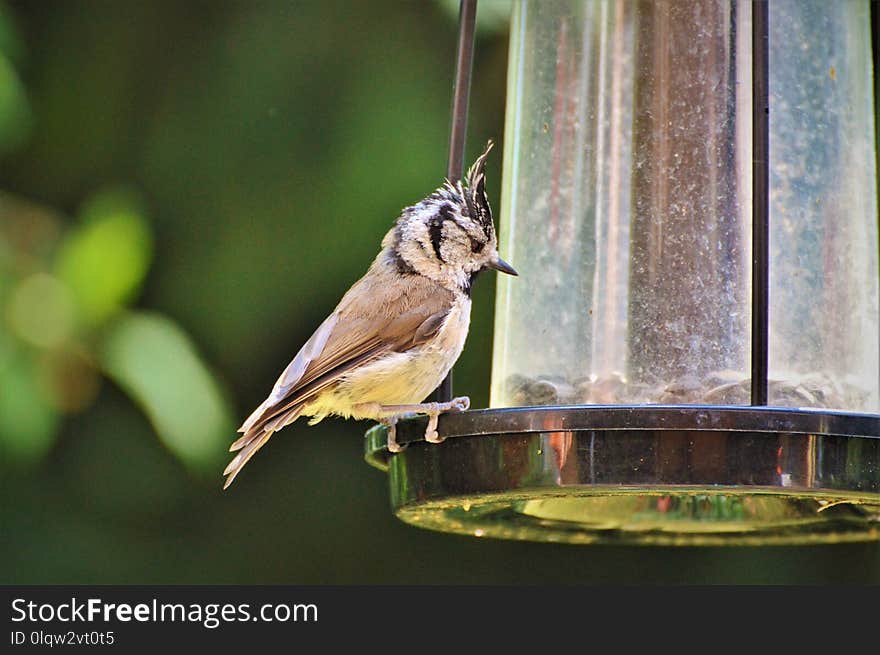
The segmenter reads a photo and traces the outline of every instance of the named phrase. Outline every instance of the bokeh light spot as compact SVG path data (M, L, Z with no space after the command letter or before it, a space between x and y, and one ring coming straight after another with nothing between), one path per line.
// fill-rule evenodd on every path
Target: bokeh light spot
M152 254L152 238L138 201L134 195L124 191L114 190L98 194L83 209L83 222L64 242L59 253L57 269L59 277L69 285L75 297L79 317L88 325L96 325L105 321L135 296L148 270Z
M12 331L24 341L43 348L55 347L64 342L71 332L73 323L74 307L70 292L57 278L45 273L38 273L24 279L17 284L12 291L8 307L7 316Z

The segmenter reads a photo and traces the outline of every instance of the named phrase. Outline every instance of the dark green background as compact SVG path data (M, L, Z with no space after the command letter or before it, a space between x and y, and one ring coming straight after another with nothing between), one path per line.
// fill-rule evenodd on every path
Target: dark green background
M380 239L402 208L439 185L445 170L456 27L453 10L432 2L235 2L37 1L6 2L22 46L15 63L34 115L29 137L0 158L0 188L73 216L94 190L123 183L142 194L156 244L151 268L134 308L160 311L184 328L230 395L234 417L242 418L265 396L278 373L377 252ZM283 431L251 462L228 492L221 493L223 453L215 476L193 474L161 445L147 419L121 390L104 378L97 398L86 409L63 418L59 435L46 456L25 465L4 454L0 472L0 583L640 583L789 583L880 582L880 547L876 544L789 548L667 548L575 547L479 540L426 532L399 523L389 512L386 476L362 462L362 436L369 424L329 420L311 429L302 422ZM502 141L507 45L506 25L487 21L478 38L467 160L490 138ZM486 275L476 285L473 328L456 372L456 387L480 408L488 399L494 276ZM490 190L497 208L501 159L497 152L488 166Z

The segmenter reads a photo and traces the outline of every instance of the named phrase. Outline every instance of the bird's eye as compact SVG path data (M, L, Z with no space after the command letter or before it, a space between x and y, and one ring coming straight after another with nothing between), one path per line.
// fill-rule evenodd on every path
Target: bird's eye
M481 253L485 246L485 243L470 236L470 241L471 245L472 253L476 254Z

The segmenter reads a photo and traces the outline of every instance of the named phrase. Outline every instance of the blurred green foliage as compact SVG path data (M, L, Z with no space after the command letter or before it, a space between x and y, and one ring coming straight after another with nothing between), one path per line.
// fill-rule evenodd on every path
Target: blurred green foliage
M27 136L30 126L30 114L26 95L19 79L9 59L0 51L0 153L6 152L21 144Z
M97 193L81 207L79 221L63 230L59 216L6 195L0 209L0 237L6 244L5 266L0 266L0 306L5 307L4 353L6 361L0 372L0 446L10 461L37 461L48 452L58 432L62 415L86 410L97 398L98 374L103 373L116 382L146 412L162 442L188 466L202 471L219 464L222 446L233 423L225 392L207 369L189 338L174 322L159 315L145 315L125 308L134 300L147 273L152 255L152 239L141 203L132 192L116 189ZM29 236L33 220L52 226ZM16 249L16 245L28 241L30 246Z
M203 366L193 345L185 333L171 321L159 315L129 314L114 323L103 345L100 357L103 370L143 407L158 435L169 449L187 465L215 473L227 451L228 437L232 423L223 391Z
M146 209L138 193L125 187L108 187L88 197L79 209L76 222L67 220L58 212L6 193L0 199L0 304L4 309L3 366L0 370L0 446L10 462L38 461L48 453L61 425L62 415L85 411L97 398L98 372L104 373L124 389L149 417L160 440L191 469L208 471L222 461L223 444L233 424L226 391L207 369L189 338L174 322L157 314L145 315L125 309L137 298L150 267L154 244ZM0 4L0 151L13 150L24 142L32 117L22 84L5 52L21 54L22 46L8 7Z
M81 224L76 227L60 246L55 268L57 277L70 289L76 307L78 321L85 326L100 325L132 300L140 288L148 269L152 254L152 238L136 197L121 191L107 191L91 199L81 212Z
M0 583L218 583L783 582L880 581L880 549L874 544L811 548L694 549L575 547L476 540L425 532L403 525L389 513L387 479L362 461L362 436L368 424L328 420L312 428L297 423L276 436L225 494L220 475L237 422L264 398L281 369L375 256L382 236L404 206L419 199L443 181L456 35L455 2L343 1L198 2L113 0L0 0L0 536ZM506 0L482 0L469 128L469 159L490 138L501 141L507 65ZM486 275L475 285L472 329L456 371L456 388L480 407L488 402L494 276ZM490 160L487 175L497 209L501 156Z

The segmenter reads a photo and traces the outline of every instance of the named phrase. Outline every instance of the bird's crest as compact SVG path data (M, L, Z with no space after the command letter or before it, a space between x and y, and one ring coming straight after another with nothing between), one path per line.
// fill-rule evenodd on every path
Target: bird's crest
M468 170L465 176L465 184L468 189L464 193L465 201L472 219L480 223L488 236L494 229L491 210L486 192L485 177L484 169L486 161L494 144L490 139L485 149Z

